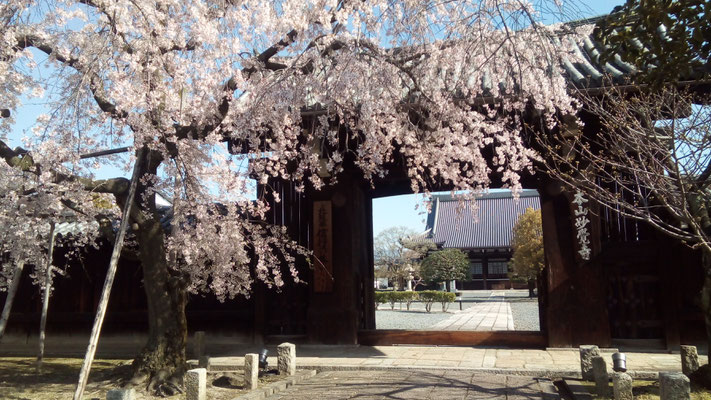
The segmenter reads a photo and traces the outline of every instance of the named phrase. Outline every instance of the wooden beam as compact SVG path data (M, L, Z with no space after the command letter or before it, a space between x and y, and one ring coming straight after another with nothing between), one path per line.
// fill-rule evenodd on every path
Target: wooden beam
M358 332L358 344L371 346L380 345L409 344L416 345L447 345L470 346L502 346L516 348L545 348L547 344L547 339L544 333L536 331L454 331L386 330L364 330Z
M52 276L53 268L52 264L55 241L55 223L51 222L49 238L49 244L47 257L45 286L43 292L43 302L40 326L38 355L36 365L37 371L41 372L44 354L45 344L45 335L47 316L49 303L49 299L51 295L52 283Z
M146 150L142 149L138 151L134 167L132 177L118 232L117 233L104 285L98 306L95 321L93 326L87 351L80 371L79 380L73 398L75 400L81 400L87 383L92 364L96 351L101 329L108 305L108 301L115 276L122 247L130 218L131 210L133 204L138 182L144 162Z
M80 159L85 159L97 157L114 154L122 153L127 152L131 150L131 147L122 147L118 148L88 153L80 155Z

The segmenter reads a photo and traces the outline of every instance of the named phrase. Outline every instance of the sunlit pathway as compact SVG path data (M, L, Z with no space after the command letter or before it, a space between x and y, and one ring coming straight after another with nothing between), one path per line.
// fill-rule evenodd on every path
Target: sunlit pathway
M505 300L505 292L501 291L493 291L487 301L477 303L471 307L457 312L452 316L433 325L430 329L435 330L459 331L463 330L470 331L497 331L514 330L513 316L510 306Z
M550 382L536 380L529 377L498 375L474 374L468 371L444 370L394 370L384 374L380 371L324 371L309 379L282 392L266 397L269 400L356 399L370 400L381 399L422 400L466 399L514 400L551 399L559 398Z

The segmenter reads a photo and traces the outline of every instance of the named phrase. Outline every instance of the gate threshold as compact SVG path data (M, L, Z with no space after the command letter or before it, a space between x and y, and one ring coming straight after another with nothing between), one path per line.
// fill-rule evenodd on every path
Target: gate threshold
M413 345L438 345L471 346L502 347L519 348L545 349L548 343L546 335L539 331L437 331L415 330L362 330L358 332L358 344L371 346L404 344Z

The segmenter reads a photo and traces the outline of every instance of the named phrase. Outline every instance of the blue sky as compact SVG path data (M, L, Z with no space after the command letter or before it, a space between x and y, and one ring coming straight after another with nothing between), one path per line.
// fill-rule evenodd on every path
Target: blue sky
M383 230L393 226L405 226L419 232L423 231L427 215L425 214L421 196L411 195L404 195L377 199L373 201L373 232L375 236ZM37 115L46 112L42 99L27 100L22 108L16 113L16 122L9 137L9 145L13 147L22 145L20 139L25 131L31 128ZM617 5L624 4L624 0L599 0L585 3L577 0L574 4L584 4L580 8L581 18L594 16L608 13ZM111 167L105 167L100 171L96 171L98 176L105 177L122 175L127 177L130 173Z

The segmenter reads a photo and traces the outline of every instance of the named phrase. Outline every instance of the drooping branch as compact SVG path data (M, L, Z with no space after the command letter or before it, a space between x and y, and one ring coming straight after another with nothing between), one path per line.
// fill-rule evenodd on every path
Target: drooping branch
M203 138L209 134L217 130L228 114L231 102L238 87L234 76L228 79L223 86L219 104L217 108L217 112L208 120L209 122L201 126L176 124L174 128L176 136L179 140L188 138L197 139ZM254 58L254 62L265 69L273 72L287 69L288 65L281 63L271 61L271 59L281 51L296 42L299 32L292 29L279 41L263 51ZM321 55L325 56L332 52L345 47L345 43L339 40L333 40L326 48L321 51ZM256 65L251 65L240 70L241 74L247 77L255 73L259 70ZM307 74L313 72L313 61L309 60L305 65L299 68L302 73ZM308 51L316 46L319 37L315 39L306 46L305 51ZM224 140L229 140L229 132L223 132ZM339 2L337 10L343 6L343 2Z
M82 64L78 58L63 54L50 43L33 34L25 34L16 38L17 43L14 50L20 51L26 48L33 47L54 58L61 63L76 70L89 78L89 87L94 99L101 110L106 113L117 119L123 119L128 116L128 112L118 110L116 106L109 100L105 92L101 77L87 66Z

